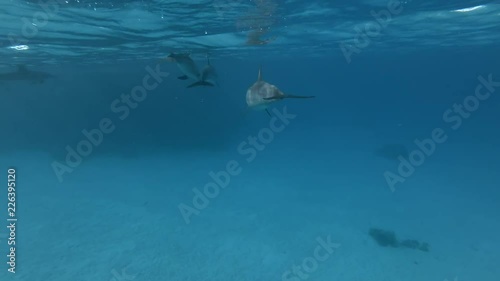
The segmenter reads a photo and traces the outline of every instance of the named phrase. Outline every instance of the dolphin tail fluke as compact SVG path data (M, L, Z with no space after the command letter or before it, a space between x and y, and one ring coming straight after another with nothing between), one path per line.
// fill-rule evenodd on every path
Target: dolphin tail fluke
M215 85L209 82L203 81L199 81L197 82L196 82L188 86L187 87L187 88L191 88L201 86L207 86L211 87L215 86Z

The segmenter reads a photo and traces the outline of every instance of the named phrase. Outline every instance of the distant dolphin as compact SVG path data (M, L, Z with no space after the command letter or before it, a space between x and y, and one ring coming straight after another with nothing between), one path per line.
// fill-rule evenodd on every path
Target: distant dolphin
M261 45L265 45L269 43L274 41L277 37L275 36L271 38L265 39L261 39L262 36L268 32L259 30L257 31L252 31L248 34L247 39L246 45L256 46Z
M200 86L212 86L212 87L217 85L217 74L215 68L211 65L209 56L207 54L207 64L202 71L198 81L188 86L187 88L190 88Z
M200 74L198 69L194 61L191 59L189 54L178 54L172 53L165 59L169 62L172 62L177 64L178 68L180 69L183 74L183 75L178 77L178 79L183 80L190 78L194 80L199 80Z
M39 71L34 71L30 70L24 65L19 65L17 71L4 73L0 73L0 81L30 81L33 83L42 83L46 80L45 79L54 77L54 76L48 73Z
M316 96L303 96L287 95L282 92L274 85L268 83L262 80L262 75L261 68L259 68L258 77L257 81L247 90L246 97L246 102L249 108L256 110L265 110L270 115L269 111L267 109L270 104L277 101L287 98L313 98Z

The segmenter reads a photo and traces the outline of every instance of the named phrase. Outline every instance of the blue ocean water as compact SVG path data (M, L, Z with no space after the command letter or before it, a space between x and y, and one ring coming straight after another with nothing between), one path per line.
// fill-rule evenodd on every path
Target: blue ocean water
M131 281L278 280L285 281L320 280L495 281L500 279L500 124L500 1L385 1L212 0L172 1L0 0L0 127L1 131L0 160L3 177L0 237L0 280L38 281L97 280ZM187 53L201 73L208 60L217 72L216 85L186 88L195 81L178 79L184 73L167 55ZM262 100L268 110L255 110L246 103L247 90L258 80L259 68L262 80L276 87L271 100ZM309 99L281 98L280 94L314 96Z

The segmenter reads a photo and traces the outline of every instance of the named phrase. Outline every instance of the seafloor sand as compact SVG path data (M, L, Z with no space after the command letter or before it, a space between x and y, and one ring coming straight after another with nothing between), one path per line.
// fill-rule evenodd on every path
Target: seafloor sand
M317 237L329 237L340 246L308 276L308 280L344 280L419 281L468 280L497 281L500 274L500 222L495 201L491 186L480 184L487 175L463 175L468 179L475 178L476 186L470 187L468 182L457 182L451 187L448 172L455 173L460 168L441 165L449 149L437 155L394 193L389 191L382 177L384 169L395 164L386 160L366 157L371 152L347 147L320 152L320 147L307 149L305 142L294 141L295 150L319 160L308 163L287 162L287 142L260 154L254 162L242 166L244 170L197 216L193 216L190 224L185 224L178 210L178 203L191 203L193 186L201 189L210 179L207 172L224 166L226 161L240 156L234 153L197 155L191 158L174 155L158 155L154 157L133 159L88 159L60 184L50 169L50 159L42 155L19 155L3 158L2 163L14 163L18 170L18 247L17 272L14 277L4 269L0 273L0 280L44 281L135 280L147 281L272 280L281 281L283 273L312 255L318 244ZM430 252L379 247L367 234L370 227L393 229L401 238L414 238L431 244ZM6 253L6 241L2 241L1 252Z

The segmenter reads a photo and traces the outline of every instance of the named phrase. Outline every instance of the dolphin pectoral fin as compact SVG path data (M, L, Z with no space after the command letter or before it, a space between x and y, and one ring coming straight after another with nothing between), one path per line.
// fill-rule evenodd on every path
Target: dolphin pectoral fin
M300 99L311 98L315 98L315 96L302 96L290 95L286 95L282 97L285 98L296 98Z
M278 100L283 99L283 96L277 96L273 97L263 98L263 100Z
M183 75L178 77L176 77L180 80L187 80L188 78L188 76L187 75Z
M315 98L315 96L305 96L287 95L280 95L278 96L271 97L265 98L262 99L265 100L279 100L287 98L305 99L308 98Z
M242 117L245 117L250 113L251 109L250 107L246 107L246 108L242 113ZM272 115L270 111L268 111L270 110L266 108L265 111L269 117L272 117Z
M189 88L201 86L208 86L212 87L215 85L209 82L203 81L200 81L196 82L186 87Z

